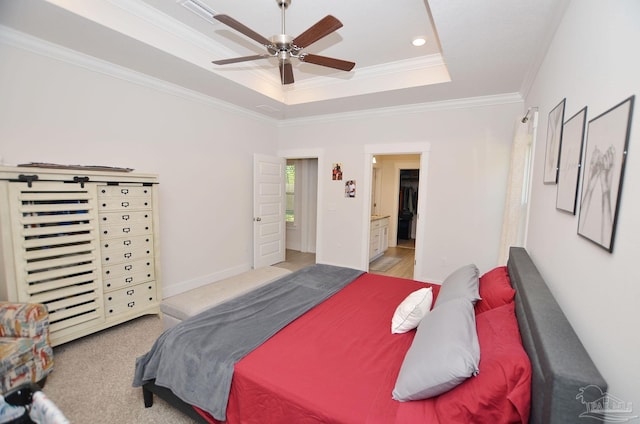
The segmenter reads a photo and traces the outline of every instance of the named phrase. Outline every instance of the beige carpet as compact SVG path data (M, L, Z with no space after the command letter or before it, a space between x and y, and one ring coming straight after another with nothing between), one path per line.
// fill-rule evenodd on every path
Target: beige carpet
M54 348L54 360L55 368L48 378L44 390L45 394L58 406L69 420L75 424L103 423L134 424L192 424L193 420L171 407L159 398L154 397L154 407L144 408L141 388L132 388L132 383L135 359L149 350L155 340L163 332L160 318L155 315L149 315Z

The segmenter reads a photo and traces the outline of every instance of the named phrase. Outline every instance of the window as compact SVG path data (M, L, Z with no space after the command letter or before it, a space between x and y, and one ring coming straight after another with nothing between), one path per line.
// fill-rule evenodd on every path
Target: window
M295 223L295 209L294 205L295 195L295 163L288 163L286 166L285 174L286 182L285 180L286 203L286 223Z

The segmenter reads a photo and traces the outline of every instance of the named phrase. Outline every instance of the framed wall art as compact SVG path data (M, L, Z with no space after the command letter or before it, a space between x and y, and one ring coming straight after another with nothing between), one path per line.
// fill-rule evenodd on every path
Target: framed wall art
M347 180L345 184L345 197L350 198L355 198L356 196L356 181L354 180Z
M580 212L578 223L578 234L597 244L610 252L613 251L615 233L630 132L634 101L635 96L631 96L607 111L589 121L585 155Z
M543 182L546 184L556 184L558 177L560 146L561 147L566 97L560 103L551 110L548 117L548 123L545 160Z
M560 159L558 173L558 179L556 205L556 209L568 212L575 215L576 211L579 178L580 174L583 149L583 143L586 123L587 107L584 107L564 123L562 140L560 152Z
M334 163L332 167L331 179L335 181L342 181L343 172L341 163Z

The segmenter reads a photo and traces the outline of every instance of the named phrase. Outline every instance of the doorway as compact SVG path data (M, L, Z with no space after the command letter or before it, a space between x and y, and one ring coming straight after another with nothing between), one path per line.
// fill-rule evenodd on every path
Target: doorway
M298 267L302 264L308 264L315 263L317 224L317 212L318 162L317 158L302 158L298 159L286 159L286 179L285 188L286 198L285 255L285 262L290 263Z
M368 268L371 273L414 279L414 267L416 263L416 239L418 235L418 216L419 204L418 200L419 180L421 164L421 154L376 154L371 166L371 214L374 218L387 217L388 221L388 247L381 256L370 262ZM386 268L381 265L385 263L395 263L392 267ZM375 239L370 239L370 243L375 243ZM372 234L371 226L368 233Z

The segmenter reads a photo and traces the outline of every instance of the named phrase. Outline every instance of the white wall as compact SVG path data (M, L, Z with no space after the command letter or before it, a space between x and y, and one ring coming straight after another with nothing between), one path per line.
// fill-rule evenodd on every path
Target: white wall
M64 61L28 51L0 42L0 154L5 164L40 162L131 167L140 172L158 173L160 177L160 210L161 256L165 297L195 285L225 277L250 268L252 263L252 174L253 152L275 155L277 132L275 122L237 111L170 87L151 88L145 78L119 69L127 77L140 78L141 82L135 83L103 73L104 65L73 53ZM61 52L53 48L45 54L55 57ZM88 62L81 66L68 62L77 60Z
M318 191L320 204L318 219L322 226L318 238L317 261L358 268L368 240L362 226L363 217L370 212L370 198L363 195L371 181L365 178L366 173L365 146L379 144L428 142L431 146L427 179L420 182L427 185L427 201L425 247L422 258L425 277L434 282L442 281L448 274L460 266L474 261L483 272L497 265L501 220L515 119L522 113L522 102L437 109L415 107L402 113L376 112L301 120L281 124L279 149L312 149L320 151ZM344 180L356 179L358 195L354 198L344 198ZM343 179L341 183L330 179L331 165L336 162L343 163Z
M556 186L542 184L548 112L563 98L567 98L565 117L570 117L584 106L588 106L588 121L633 94L640 95L640 56L637 45L640 41L640 2L633 0L602 1L598 0L571 1L526 100L527 106L539 106L541 118L536 142L530 218L527 248L592 358L609 385L609 393L627 402L633 402L635 416L640 415L640 340L638 329L640 322L640 268L637 263L640 258L640 124L640 99L637 96L613 254L577 235L578 215L574 216L555 210Z

